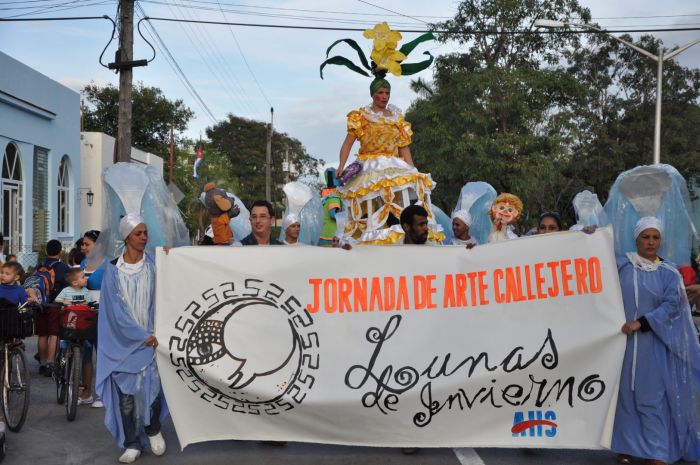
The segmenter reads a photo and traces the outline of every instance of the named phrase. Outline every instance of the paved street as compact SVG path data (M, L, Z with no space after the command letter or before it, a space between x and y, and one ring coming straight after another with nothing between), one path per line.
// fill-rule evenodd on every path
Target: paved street
M614 463L612 453L604 451L484 449L425 449L412 456L403 455L398 449L386 448L352 447L298 443L291 443L285 447L271 446L249 441L223 441L192 445L184 451L180 450L172 423L167 421L163 430L168 446L167 454L160 459L146 452L136 463L143 464L179 464L294 465L330 465L373 464L392 465L405 464L428 465L509 465L513 464L532 465L605 465ZM7 432L7 455L3 464L14 465L96 465L117 463L118 452L111 437L103 424L104 410L80 406L75 422L68 422L65 417L65 408L56 404L54 383L49 379L37 374L38 364L30 357L34 354L36 337L26 341L32 374L31 403L27 421L20 433Z

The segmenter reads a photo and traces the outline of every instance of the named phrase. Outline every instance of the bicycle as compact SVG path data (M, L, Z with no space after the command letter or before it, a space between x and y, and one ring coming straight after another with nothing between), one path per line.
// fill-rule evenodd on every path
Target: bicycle
M65 404L67 421L72 421L76 418L78 402L80 381L82 374L82 350L85 341L95 341L97 333L97 303L91 303L87 305L73 304L63 307L59 312L59 336L61 340L55 358L53 376L56 384L57 404Z
M30 400L30 380L29 369L22 339L34 335L34 315L35 307L26 303L19 306L7 306L0 309L0 362L1 366L0 375L0 380L2 391L0 400L7 427L12 432L19 432L26 421Z

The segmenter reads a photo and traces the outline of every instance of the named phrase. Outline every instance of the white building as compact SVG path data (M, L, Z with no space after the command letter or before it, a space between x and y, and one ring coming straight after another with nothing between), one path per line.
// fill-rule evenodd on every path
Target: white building
M17 254L22 265L35 265L38 251L49 239L58 239L68 245L81 235L79 204L81 162L80 153L80 95L0 51L0 152L2 167L0 182L0 225L5 242L5 252Z
M101 175L104 169L113 164L115 139L103 133L95 132L83 132L80 136L81 178L81 197L80 201L81 219L81 231L84 232L93 229L102 230L102 216L104 205L102 182ZM131 153L131 162L152 165L163 175L163 159L153 154L132 148ZM91 204L87 203L90 199Z

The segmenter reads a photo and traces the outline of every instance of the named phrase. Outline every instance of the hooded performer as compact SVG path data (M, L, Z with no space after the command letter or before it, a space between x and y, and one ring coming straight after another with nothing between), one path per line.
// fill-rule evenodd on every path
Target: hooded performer
M165 442L160 432L161 422L167 411L163 397L155 359L155 352L158 342L153 334L155 286L155 266L153 258L145 253L148 231L144 219L136 214L126 214L119 223L119 232L125 243L125 252L106 266L102 287L100 317L98 321L98 350L96 390L103 399L105 407L105 423L120 447L126 450L118 461L130 464L140 456L142 445L149 443L154 455L162 455L165 451ZM145 432L149 440L143 437Z
M106 169L103 175L105 197L104 226L97 243L101 255L107 262L101 287L95 390L103 399L105 410L105 424L123 452L119 459L119 463L133 463L140 455L143 447L149 447L154 455L164 455L166 447L159 428L167 413L155 359L155 349L158 344L154 332L155 268L151 253L156 246L174 247L189 244L188 231L159 173L151 167L127 163L118 163Z
M619 463L630 463L636 458L645 459L646 465L665 465L681 460L694 461L700 459L700 349L682 279L674 263L689 258L692 229L688 214L689 198L685 181L675 168L668 165L653 165L634 168L619 175L610 192L604 209L614 229L618 269L626 322L621 329L627 338L611 444Z
M661 223L656 217L643 217L637 223L634 230L637 251L628 253L617 260L625 312L626 322L621 331L628 335L614 426L611 449L618 453L618 463L630 464L634 456L644 458L649 465L661 465L673 463L679 460L694 461L700 459L700 426L698 404L700 397L700 348L690 315L690 308L685 294L681 277L674 265L657 256L664 235Z
M474 237L470 235L470 228L472 224L472 218L470 214L467 210L458 210L452 213L452 228L454 235L454 237L444 243L447 245L463 245L468 248L472 248L478 244L478 242Z

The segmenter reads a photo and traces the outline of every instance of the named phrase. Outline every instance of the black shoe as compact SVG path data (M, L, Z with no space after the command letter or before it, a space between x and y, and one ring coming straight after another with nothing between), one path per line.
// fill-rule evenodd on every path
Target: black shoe
M38 371L40 375L46 375L48 369L46 365L40 365L39 367L39 371Z
M34 354L34 359L38 362L40 362L39 352L38 354L38 352Z
M46 377L50 377L53 375L54 369L54 364L52 363L50 363L45 366L45 370L43 374Z

